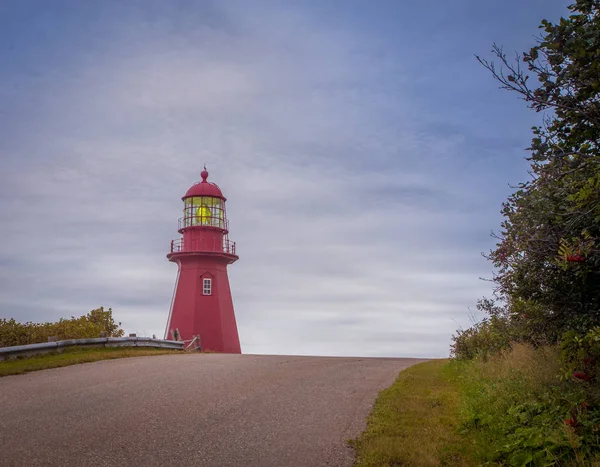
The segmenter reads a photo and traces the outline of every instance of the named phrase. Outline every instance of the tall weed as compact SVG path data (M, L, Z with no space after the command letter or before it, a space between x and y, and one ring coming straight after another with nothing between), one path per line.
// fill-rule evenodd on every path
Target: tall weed
M584 403L588 398L588 388L573 381L562 381L558 347L545 347L535 348L522 344L515 344L511 349L489 357L486 361L478 360L454 363L462 366L463 413L464 417L463 432L475 438L476 450L475 454L480 462L494 462L514 466L589 465L590 460L600 452L600 445L597 434L600 413Z

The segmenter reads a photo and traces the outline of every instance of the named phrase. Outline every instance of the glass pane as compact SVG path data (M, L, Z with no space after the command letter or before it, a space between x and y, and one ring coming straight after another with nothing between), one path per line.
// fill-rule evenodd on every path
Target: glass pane
M200 224L203 225L210 225L211 217L212 217L212 213L211 211L206 204L201 204L199 208L198 208L196 212L196 216L200 219Z
M225 204L222 199L210 196L193 196L195 197L186 198L184 202L184 218L183 225L187 227L200 225L205 226L210 226L225 229L226 223L224 207L225 209Z

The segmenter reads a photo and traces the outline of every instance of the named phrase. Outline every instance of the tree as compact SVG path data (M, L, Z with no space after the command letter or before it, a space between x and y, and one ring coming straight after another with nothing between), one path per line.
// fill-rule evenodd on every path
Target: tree
M122 337L124 334L124 330L120 328L122 322L115 323L112 313L112 307L105 311L103 306L90 312L84 317L87 321L94 324L102 331L106 332L108 337Z
M505 305L508 316L530 330L529 340L537 341L541 338L551 342L556 341L564 331L573 330L583 334L594 325L600 325L600 6L600 0L578 0L568 7L572 14L555 24L544 20L540 27L543 31L536 45L513 62L508 59L502 48L494 44L492 51L501 65L476 56L480 63L490 71L502 88L519 94L534 111L544 113L542 125L534 127L529 159L531 180L520 184L503 205L502 213L505 218L497 235L498 243L488 256L496 268L493 280L497 286L495 297ZM479 309L497 305L484 301ZM530 76L537 78L537 83L533 84Z

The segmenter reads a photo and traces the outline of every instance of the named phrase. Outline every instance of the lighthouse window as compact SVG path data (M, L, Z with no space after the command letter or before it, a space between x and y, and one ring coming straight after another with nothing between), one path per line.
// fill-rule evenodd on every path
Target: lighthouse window
M206 295L211 295L212 289L212 280L209 278L204 278L203 281L203 294Z
M224 202L219 198L203 196L204 197L190 197L185 200L184 211L184 226L188 226L201 225L225 228Z

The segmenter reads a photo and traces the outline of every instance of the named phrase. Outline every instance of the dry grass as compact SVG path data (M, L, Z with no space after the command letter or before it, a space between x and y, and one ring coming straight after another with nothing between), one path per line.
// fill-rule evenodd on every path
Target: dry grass
M475 465L463 453L468 442L458 434L460 395L458 389L458 369L446 360L437 360L416 365L402 372L392 386L380 393L372 413L369 418L367 429L359 439L351 441L357 452L357 461L355 465L359 467L384 466L428 466L449 465L464 466Z
M560 368L558 357L559 351L557 347L534 348L530 346L522 344L515 344L511 350L505 351L499 355L489 359L484 362L480 360L477 364L477 368L481 376L495 380L508 378L513 376L517 373L521 374L527 384L537 387L544 385L548 382L555 380Z
M464 386L469 393L469 388L480 393L485 393L494 396L486 399L481 399L481 403L486 404L486 412L491 412L490 407L497 413L504 413L516 400L525 401L529 395L533 398L548 387L557 383L560 366L558 362L558 349L554 347L541 348L535 349L529 346L517 344L513 348L485 361L475 361L464 373L466 379Z
M582 466L595 465L581 449L582 440L573 429L564 425L564 419L569 418L570 410L577 408L581 395L559 379L560 368L558 347L535 348L525 345L514 345L512 349L490 358L486 361L475 361L463 367L462 392L464 403L464 413L469 429L469 434L473 439L472 457L483 463L500 463L507 465L522 465L516 460L520 455L522 460L531 457L530 465L551 465Z
M4 361L0 361L0 377L4 376L20 374L38 370L54 368L101 360L143 356L170 354L179 354L183 351L167 349L161 349L138 347L117 347L113 348L95 348L79 349L75 348L59 353L54 353L43 355Z

